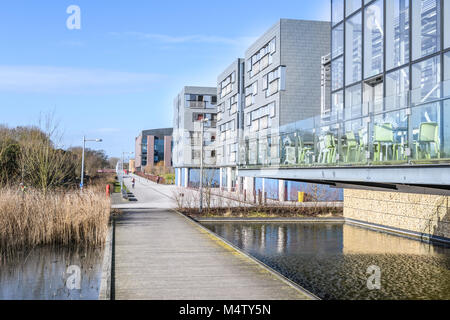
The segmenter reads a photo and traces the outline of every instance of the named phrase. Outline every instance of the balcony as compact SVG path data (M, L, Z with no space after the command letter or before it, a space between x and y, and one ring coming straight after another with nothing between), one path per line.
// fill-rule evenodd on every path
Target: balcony
M389 97L379 101L366 103L344 109L341 105L339 113L334 111L327 120L320 116L296 122L283 127L277 132L263 136L257 133L240 142L240 149L244 152L240 165L241 170L262 169L312 169L341 168L345 169L385 167L408 168L429 166L440 167L441 175L434 183L449 175L450 165L450 80L431 88L423 87L399 96ZM433 184L433 177L439 174L437 171L429 176L413 180L419 184L425 183ZM387 176L378 179L388 182L391 177ZM438 184L450 185L450 177L447 182ZM408 183L408 178L404 175L403 182ZM365 181L367 177L363 177L360 181ZM323 177L326 171L321 171ZM342 179L347 179L344 175Z
M206 102L204 101L187 101L187 107L197 109L202 109L206 108Z

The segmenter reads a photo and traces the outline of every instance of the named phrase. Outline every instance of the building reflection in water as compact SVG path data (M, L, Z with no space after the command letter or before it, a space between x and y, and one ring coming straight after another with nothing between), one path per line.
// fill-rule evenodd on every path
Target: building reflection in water
M450 247L436 246L410 239L341 223L219 223L209 222L203 224L216 233L232 242L240 248L323 299L450 299ZM367 268L374 265L379 266L382 274L381 290L368 290L367 285Z

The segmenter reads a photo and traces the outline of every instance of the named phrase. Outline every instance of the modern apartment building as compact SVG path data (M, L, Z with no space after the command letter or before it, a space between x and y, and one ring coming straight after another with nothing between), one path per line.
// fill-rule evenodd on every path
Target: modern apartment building
M218 99L217 106L217 124L216 159L217 166L220 167L220 186L230 191L234 189L236 185L237 175L237 169L239 146L239 136L242 132L243 126L243 104L244 80L245 60L240 58L236 60L219 75L217 82L217 95Z
M176 181L177 185L186 187L198 184L201 150L201 119L209 119L204 125L204 166L209 169L207 175L211 175L211 181L213 185L218 184L218 174L216 174L216 150L215 148L217 120L217 87L201 87L185 86L174 100L173 139L173 165L175 169Z
M172 168L172 138L173 128L162 128L160 129L143 130L135 140L135 161L134 165L136 170L143 171L145 167L152 167L163 162L165 168Z
M285 143L284 139L291 139L291 137L283 137L283 132L287 130L291 123L319 115L321 111L321 79L322 57L330 53L330 22L281 19L254 43L247 50L245 56L245 71L244 80L245 86L243 135L240 139L240 164L252 166L266 166L287 164L291 161L290 154L281 151L280 144ZM271 187L279 199L286 199L286 185L284 181L273 180ZM254 178L246 177L242 183L242 188L252 192L255 187ZM267 185L263 185L263 189L267 192Z

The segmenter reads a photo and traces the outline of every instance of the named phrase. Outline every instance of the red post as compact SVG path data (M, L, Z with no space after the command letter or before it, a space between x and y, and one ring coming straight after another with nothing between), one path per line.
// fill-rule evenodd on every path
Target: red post
M110 195L110 186L108 183L106 186L106 196L109 197Z

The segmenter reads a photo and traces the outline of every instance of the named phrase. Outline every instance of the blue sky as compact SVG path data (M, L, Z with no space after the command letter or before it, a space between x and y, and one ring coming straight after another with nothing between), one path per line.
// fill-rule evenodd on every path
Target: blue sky
M83 135L93 138L104 138L104 143L90 147L105 150L109 156L119 156L122 151L134 151L134 137L143 129L172 126L172 100L184 85L216 86L217 75L236 58L243 56L247 47L259 36L280 18L319 20L329 20L330 0L258 1L254 0L202 1L153 1L53 0L11 0L2 2L0 9L0 38L2 43L0 54L0 123L10 126L38 124L40 114L53 112L64 135L63 143L65 147L79 145ZM65 26L68 15L65 10L71 5L78 5L81 10L81 30L70 30Z

